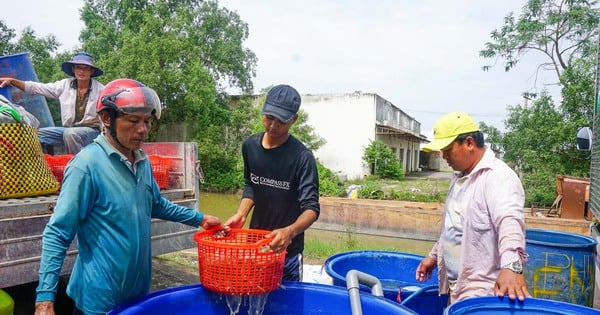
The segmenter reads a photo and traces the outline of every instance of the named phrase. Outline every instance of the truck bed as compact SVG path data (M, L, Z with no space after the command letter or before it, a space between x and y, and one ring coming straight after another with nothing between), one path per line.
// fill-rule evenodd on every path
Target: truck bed
M5 288L37 281L41 250L42 233L51 215L59 194L52 195L0 200L0 288ZM198 209L199 202L198 198L199 194L198 182L195 174L197 147L195 143L153 143L143 147L148 154L163 154L166 148L168 155L176 157L178 161L175 167L171 169L171 185L167 189L161 190L161 194L166 198L182 206ZM192 248L196 246L193 240L193 234L199 229L179 223L156 219L152 219L152 252L156 255ZM62 275L70 274L77 252L75 239L71 245L61 271Z

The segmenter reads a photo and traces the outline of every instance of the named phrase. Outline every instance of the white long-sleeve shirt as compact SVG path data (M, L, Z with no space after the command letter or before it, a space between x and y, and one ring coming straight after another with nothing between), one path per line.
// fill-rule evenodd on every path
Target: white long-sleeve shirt
M102 125L97 114L96 109L97 101L100 94L104 87L101 83L94 79L91 80L91 88L87 102L83 118L79 121L75 121L76 109L77 90L72 83L77 79L71 78L68 78L51 83L43 83L31 81L25 81L24 93L35 94L54 99L58 99L60 103L61 121L63 127L67 127L82 126L98 128Z

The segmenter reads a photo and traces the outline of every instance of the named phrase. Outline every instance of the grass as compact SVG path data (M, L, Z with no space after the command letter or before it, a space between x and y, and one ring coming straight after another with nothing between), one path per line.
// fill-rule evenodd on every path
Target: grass
M349 181L346 186L357 185L362 187L358 192L358 197L365 199L380 199L405 201L426 202L444 202L450 183L449 179L434 179L426 177L408 177L402 180L398 180L380 179L376 177L368 177L360 181Z
M305 247L303 252L305 263L312 264L321 264L329 257L337 253L358 250L380 250L397 251L400 249L393 247L384 245L361 243L358 237L348 228L347 228L345 233L337 237L337 239L331 240L327 240L320 237L305 237Z

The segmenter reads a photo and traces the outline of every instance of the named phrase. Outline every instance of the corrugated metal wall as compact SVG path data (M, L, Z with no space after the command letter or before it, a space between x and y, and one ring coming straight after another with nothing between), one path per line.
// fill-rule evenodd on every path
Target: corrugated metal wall
M600 114L599 112L600 102L600 32L599 30L599 46L598 48L595 89L595 102L594 113L592 149L591 159L590 182L590 208L596 218L600 218L600 143L599 139L600 135Z

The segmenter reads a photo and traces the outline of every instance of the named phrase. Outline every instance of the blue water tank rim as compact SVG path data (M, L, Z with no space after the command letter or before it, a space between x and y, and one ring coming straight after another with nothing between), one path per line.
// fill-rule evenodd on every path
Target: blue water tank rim
M20 53L15 53L13 54L0 56L0 59L12 57L25 55L29 53L27 52L18 52Z
M357 250L355 251L349 251L335 254L326 259L324 264L326 272L331 276L335 276L339 279L343 279L345 282L345 275L341 275L337 272L330 267L338 261L350 257L367 254L372 254L385 255L399 257L408 257L420 259L424 258L424 256L415 254L399 252L394 251L376 250Z
M540 229L526 229L526 235L525 237L526 243L549 246L558 246L568 248L583 248L594 247L597 245L597 241L593 237L579 234L548 230ZM563 238L567 238L572 242L559 242L555 241L553 242L529 238L530 233L536 233L550 235L559 236ZM575 241L581 241L577 243Z
M600 314L599 310L576 304L553 300L529 297L522 302L517 300L511 300L507 297L488 296L482 297L474 297L459 301L451 305L444 310L444 315L455 315L470 314L475 311L482 315L484 310L486 314L518 314L518 311L527 311L527 314L538 313L543 315L548 314L573 315L592 314Z
M198 283L163 289L151 292L145 295L124 303L110 310L107 315L114 315L131 310L138 311L144 308L146 303L150 303L168 298L171 295L176 298L177 294L194 291L211 292ZM324 284L310 283L291 281L283 281L278 289L272 293L281 290L310 290L311 294L336 297L347 297L348 293L346 289ZM367 294L361 295L362 303L366 301L372 305L383 308L388 311L391 308L399 313L405 314L418 315L417 313L406 307L388 300L383 297Z

